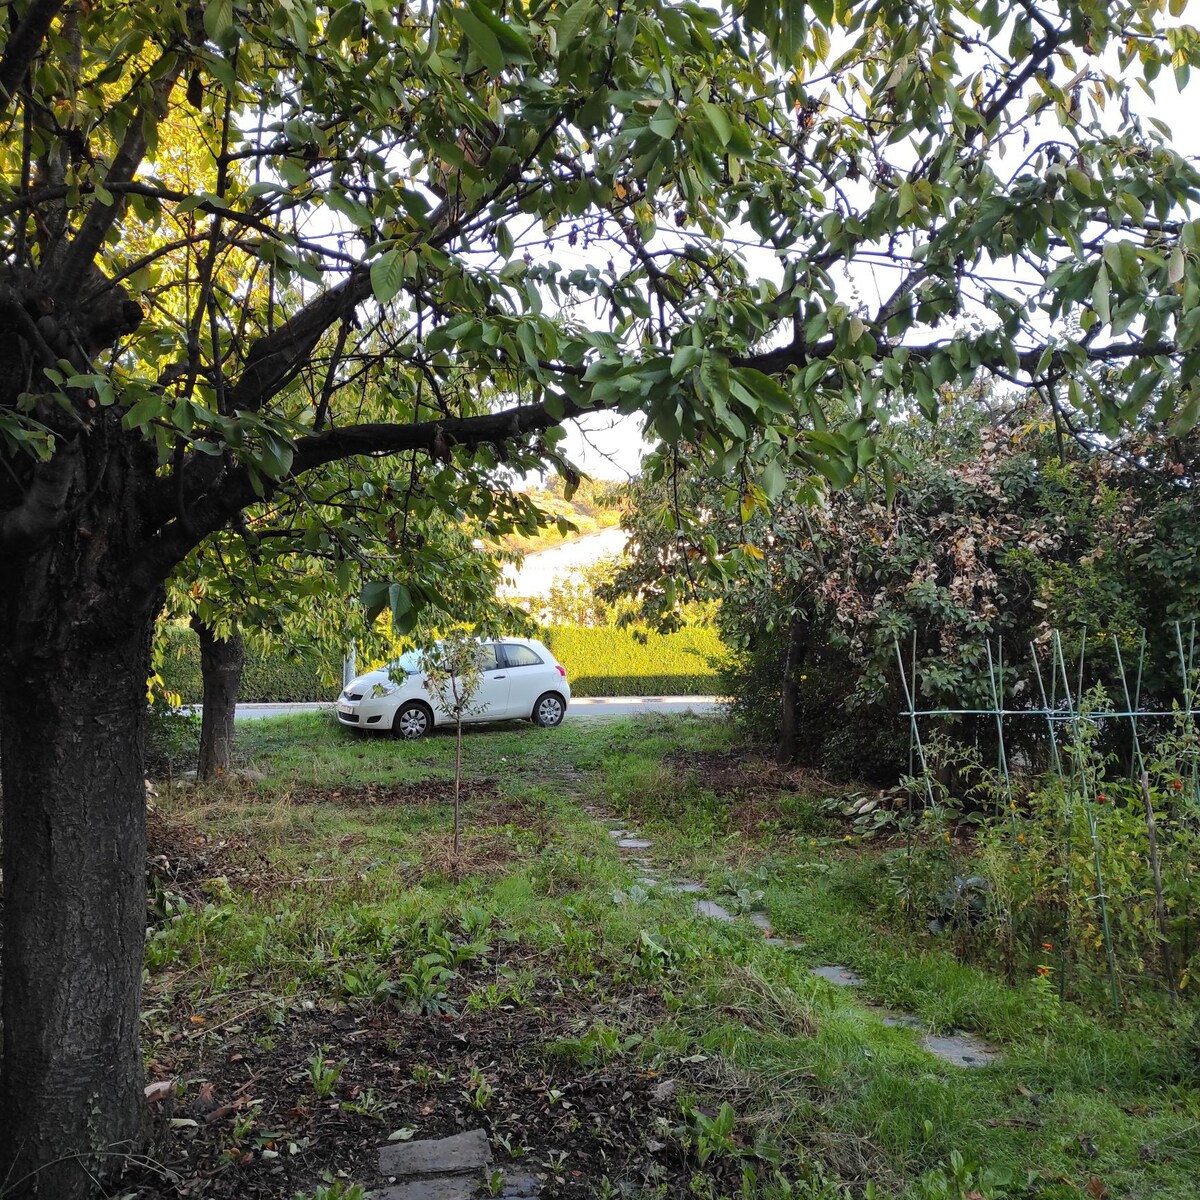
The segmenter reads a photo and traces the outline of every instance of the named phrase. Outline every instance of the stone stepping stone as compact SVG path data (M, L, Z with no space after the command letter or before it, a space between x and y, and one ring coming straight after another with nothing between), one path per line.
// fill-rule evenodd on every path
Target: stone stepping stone
M635 850L645 850L650 848L652 844L649 840L636 837L622 837L617 843L619 849L632 851Z
M735 918L729 911L717 902L707 899L700 899L695 902L695 908L698 914L725 923L733 923Z
M511 1200L535 1200L539 1193L536 1177L526 1174L506 1176L499 1192L491 1193L481 1179L459 1175L446 1177L422 1177L372 1192L370 1200L475 1200L479 1197L492 1195Z
M896 1012L889 1010L870 1007L870 1011L875 1014L883 1025L892 1028L901 1028L924 1032L927 1028L926 1023L915 1015Z
M968 1033L957 1033L950 1035L928 1034L927 1024L916 1015L868 1006L868 1010L887 1027L907 1029L922 1034L917 1043L929 1053L952 1065L969 1069L987 1066L999 1057L998 1053L975 1036Z
M824 965L812 967L812 973L837 986L852 987L862 986L864 979L846 967L838 965Z
M802 949L806 943L801 939L792 939L775 936L769 936L764 939L764 944L773 947L797 950Z
M703 893L706 889L701 883L691 880L678 880L663 885L663 889L669 893L694 895Z
M533 1200L539 1193L538 1179L532 1174L517 1172L515 1173L506 1173L500 1196L512 1200Z
M456 1175L452 1176L434 1176L420 1177L370 1192L371 1200L473 1200L483 1192L482 1177Z
M772 929L772 924L767 914L762 912L751 912L748 916L749 921L765 933L769 934Z
M395 1185L375 1194L378 1200L470 1200L482 1185L482 1171L491 1161L490 1145L484 1130L476 1129L444 1138L385 1145L379 1149L378 1162L380 1174L398 1180Z
M632 832L622 827L616 827L608 830L609 836L615 840L623 839L632 836Z
M971 1069L984 1067L996 1060L998 1054L979 1039L969 1034L960 1033L951 1035L928 1035L921 1038L918 1043L929 1053L954 1066Z

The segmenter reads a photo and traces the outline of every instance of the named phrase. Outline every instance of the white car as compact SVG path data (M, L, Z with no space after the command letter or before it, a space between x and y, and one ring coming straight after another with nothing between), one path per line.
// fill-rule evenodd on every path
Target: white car
M505 638L480 643L483 659L483 679L463 723L524 718L546 728L562 723L571 694L565 670L542 642L530 639ZM404 739L420 738L436 725L453 724L455 719L440 708L426 685L420 652L412 650L393 663L353 679L342 692L336 704L337 719L345 726L362 730L388 731Z

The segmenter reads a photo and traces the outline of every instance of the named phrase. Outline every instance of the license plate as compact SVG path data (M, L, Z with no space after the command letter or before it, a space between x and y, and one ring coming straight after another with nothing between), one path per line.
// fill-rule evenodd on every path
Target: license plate
M337 704L337 712L348 715L352 714L354 710L350 704L342 703Z

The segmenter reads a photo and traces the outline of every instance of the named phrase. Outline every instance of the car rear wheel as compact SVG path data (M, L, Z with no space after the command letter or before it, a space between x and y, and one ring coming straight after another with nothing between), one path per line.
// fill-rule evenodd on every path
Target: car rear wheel
M540 727L549 728L558 726L563 720L565 713L565 705L562 699L558 694L548 692L539 697L534 707L532 718L533 722Z
M433 727L433 715L428 706L419 701L408 701L399 707L393 719L392 729L395 736L405 740L415 740L424 736Z

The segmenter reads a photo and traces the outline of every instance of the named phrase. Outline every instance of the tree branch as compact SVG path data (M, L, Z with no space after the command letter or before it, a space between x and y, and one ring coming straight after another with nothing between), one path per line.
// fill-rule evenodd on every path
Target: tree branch
M327 430L297 439L290 479L331 462L363 455L384 455L407 451L422 451L439 460L448 461L455 446L473 449L486 443L497 445L542 431L587 411L564 397L562 416L551 415L544 403L516 407L478 416L401 424L374 423ZM267 485L265 496L256 491L251 471L240 464L215 480L209 490L189 504L186 522L178 518L166 524L152 539L128 575L128 585L138 593L158 585L196 544L220 528L245 507L271 495L284 481Z
M371 293L370 275L366 268L357 268L341 283L316 297L280 326L257 340L249 350L241 376L230 392L230 411L257 411L270 401L292 376L297 366L305 361L326 331L338 321L346 319Z
M6 109L37 55L54 19L64 6L64 0L34 0L9 38L0 61L0 111Z
M108 232L125 207L126 195L121 191L113 194L111 204L94 198L78 231L50 266L49 274L54 295L61 302L78 295L94 264L94 260ZM147 144L145 129L147 120L160 120L165 112L169 96L182 71L185 60L183 54L175 53L175 63L153 84L149 101L135 113L105 178L106 188L130 183L145 155Z
M836 344L829 341L810 346L796 342L760 353L730 357L730 366L750 367L768 374L780 374L793 367L802 368L812 362L832 354ZM1177 355L1180 349L1170 341L1146 342L1133 341L1084 347L1084 356L1089 363ZM927 362L938 352L946 349L950 342L910 346L902 343L894 346L887 345L878 330L873 330L880 342L884 357L901 349L906 352L910 361ZM1031 376L1035 374L1045 347L1036 347L1016 353L1020 368ZM994 358L983 360L979 365L990 370L1002 370L1007 366L1004 359L998 352ZM1061 354L1055 353L1050 365L1060 370L1068 364Z
M16 554L34 547L61 528L75 514L66 503L80 464L80 448L76 441L58 449L48 463L40 464L19 504L0 516L0 555Z

